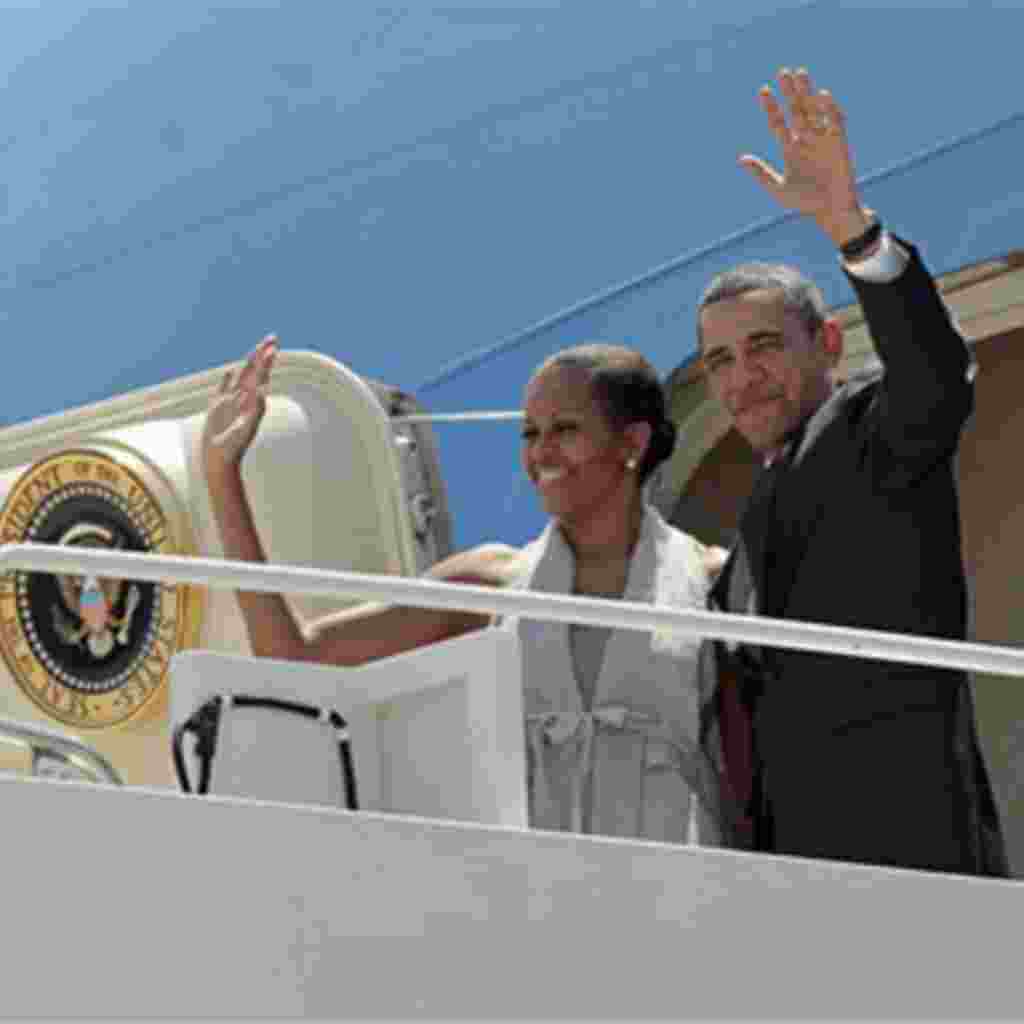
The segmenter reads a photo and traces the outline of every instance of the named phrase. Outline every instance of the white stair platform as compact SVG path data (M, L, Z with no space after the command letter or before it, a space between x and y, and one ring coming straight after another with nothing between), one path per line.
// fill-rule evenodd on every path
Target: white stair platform
M348 726L359 808L489 824L525 826L527 822L520 653L517 639L510 631L487 629L363 666L346 668L202 651L185 651L174 656L171 669L171 720L176 726L212 698L226 695L272 699L340 713ZM222 712L210 784L210 793L295 803L313 803L344 808L337 734L324 720L312 720L292 714L236 706Z
M218 797L194 797L162 790L0 777L9 886L5 894L4 1014L15 1016L242 1016L530 1018L1018 1016L1020 1010L1019 948L1024 890L1018 883L949 877L817 862Z

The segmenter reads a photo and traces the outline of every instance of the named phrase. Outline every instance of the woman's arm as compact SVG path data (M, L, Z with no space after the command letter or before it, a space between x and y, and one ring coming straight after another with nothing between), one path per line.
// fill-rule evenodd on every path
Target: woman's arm
M326 616L312 625L302 656L307 659L342 665L354 665L397 654L485 627L492 621L487 615L444 609L433 609L367 603ZM520 570L520 551L507 545L485 545L456 554L436 564L424 575L431 579L480 585L503 586L512 582Z
M447 610L364 604L327 615L303 630L288 603L280 594L237 591L236 596L255 656L343 665L355 665L463 634L488 624L486 616ZM227 373L209 409L202 437L202 462L225 558L266 563L266 555L259 537L241 475L241 461L257 432L266 408L266 390L277 349L276 339L271 336L259 344L238 374ZM503 586L518 573L518 550L501 545L487 545L451 556L427 572L428 578Z

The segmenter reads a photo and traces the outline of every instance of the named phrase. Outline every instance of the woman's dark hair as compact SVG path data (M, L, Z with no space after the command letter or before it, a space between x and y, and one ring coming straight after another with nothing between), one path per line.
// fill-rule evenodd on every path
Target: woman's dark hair
M652 431L651 438L637 471L639 482L644 483L656 467L671 455L676 441L676 426L668 416L665 392L654 368L639 352L624 346L594 343L576 346L555 353L542 364L538 372L552 368L583 369L589 374L593 394L603 413L614 428L621 430L633 423L642 422L650 424Z

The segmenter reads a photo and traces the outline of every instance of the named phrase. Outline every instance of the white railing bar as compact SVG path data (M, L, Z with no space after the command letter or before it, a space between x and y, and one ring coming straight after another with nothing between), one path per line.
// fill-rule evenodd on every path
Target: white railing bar
M252 563L219 559L162 555L39 544L0 545L0 572L29 571L96 575L141 581L200 584L250 591L364 599L398 605L445 609L619 628L676 632L691 636L904 663L951 668L1007 676L1024 676L1024 649L760 617L654 606L644 603L548 594L403 577Z
M507 411L469 411L457 413L418 413L392 417L390 422L399 424L425 422L462 422L515 421L523 419L523 414L521 410L509 410Z
M92 777L114 785L123 785L123 780L109 760L98 751L72 737L40 725L4 717L0 721L0 741L21 747L33 752L40 750L49 752L59 759L70 763Z

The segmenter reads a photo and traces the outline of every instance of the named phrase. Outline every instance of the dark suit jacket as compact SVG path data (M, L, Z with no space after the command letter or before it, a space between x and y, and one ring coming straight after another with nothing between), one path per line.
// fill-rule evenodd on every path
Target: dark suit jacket
M909 267L894 283L877 284L851 277L885 371L874 380L845 385L828 404L777 489L767 555L749 565L761 615L961 639L966 633L966 595L953 460L962 428L973 406L969 353L914 248L902 242L911 256ZM972 703L965 676L959 672L792 651L765 650L758 680L748 679L746 697L753 708L759 781L757 845L770 851L984 874L1006 874L1001 834L986 771L976 740ZM736 561L735 552L715 596L722 607Z

